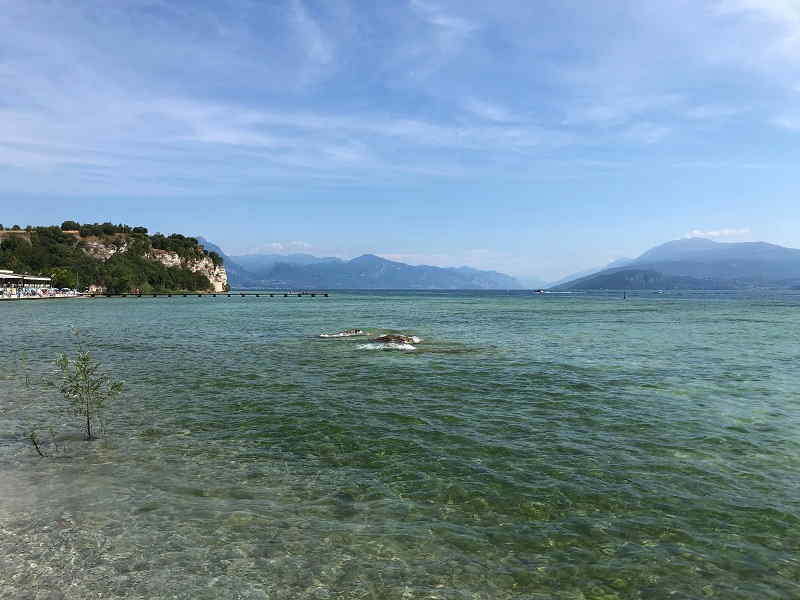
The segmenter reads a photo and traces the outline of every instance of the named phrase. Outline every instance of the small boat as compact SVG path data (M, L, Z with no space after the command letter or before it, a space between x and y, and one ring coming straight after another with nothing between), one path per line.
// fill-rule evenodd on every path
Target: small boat
M537 290L533 290L533 293L538 294L544 294L547 292L543 289L535 289Z

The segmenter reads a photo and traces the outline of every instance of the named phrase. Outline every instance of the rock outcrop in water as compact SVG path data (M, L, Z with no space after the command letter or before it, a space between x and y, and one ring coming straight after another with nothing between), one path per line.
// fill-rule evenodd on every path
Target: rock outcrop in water
M398 334L385 334L369 340L372 342L377 343L409 344L415 344L421 342L421 338L412 335Z
M321 338L327 338L350 337L361 336L367 334L363 330L357 329L348 329L335 333L331 334L323 333L318 336Z
M359 349L368 350L388 350L411 351L417 350L415 344L422 342L422 339L414 335L400 334L384 334L369 340L369 343L357 346Z

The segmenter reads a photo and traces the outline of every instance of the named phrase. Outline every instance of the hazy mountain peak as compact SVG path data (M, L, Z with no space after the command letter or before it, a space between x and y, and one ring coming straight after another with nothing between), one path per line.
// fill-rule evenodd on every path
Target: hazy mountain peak
M636 259L637 262L647 262L661 260L677 260L688 254L717 249L720 245L720 243L704 238L686 238L675 240L664 243L648 250Z
M621 268L613 268L561 285L573 289L589 289L604 288L635 289L657 288L670 289L732 289L758 286L779 287L791 287L800 283L800 250L762 242L718 242L702 238L689 238L665 243L648 250L632 263Z
M549 284L544 284L540 287L553 287L560 286L565 284L605 270L619 268L630 264L634 262L634 259L622 257L611 261L607 264L605 266L588 269L573 273Z
M354 264L365 263L388 263L393 261L381 257L374 254L369 253L361 255L350 260L350 263L356 263Z

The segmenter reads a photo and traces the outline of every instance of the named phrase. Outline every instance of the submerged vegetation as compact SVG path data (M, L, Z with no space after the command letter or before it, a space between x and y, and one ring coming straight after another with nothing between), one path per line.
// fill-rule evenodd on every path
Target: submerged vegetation
M0 235L0 269L8 269L17 272L52 276L54 287L84 289L91 285L102 287L111 293L123 293L138 289L145 293L178 290L206 290L212 286L207 276L181 267L167 266L151 258L153 251L175 252L183 261L200 260L208 256L216 267L224 262L218 254L204 250L195 238L179 234L165 235L158 233L149 236L147 228L107 223L86 225L66 220L61 226L35 227L6 231ZM103 259L93 256L89 251L92 243L114 249L110 257Z

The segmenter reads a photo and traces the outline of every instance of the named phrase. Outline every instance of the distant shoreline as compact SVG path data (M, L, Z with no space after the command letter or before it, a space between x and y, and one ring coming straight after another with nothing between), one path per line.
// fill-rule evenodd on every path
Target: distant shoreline
M247 292L170 292L110 294L106 293L86 294L74 296L42 296L0 297L0 301L39 300L55 300L79 298L86 299L96 299L100 298L111 299L138 298L206 297L267 297L329 297L331 292L306 290L298 291L285 291L271 290L273 291Z
M0 296L0 301L11 301L34 300L66 300L80 298L86 298L89 296L83 295L77 295L73 296L16 296L6 297Z

